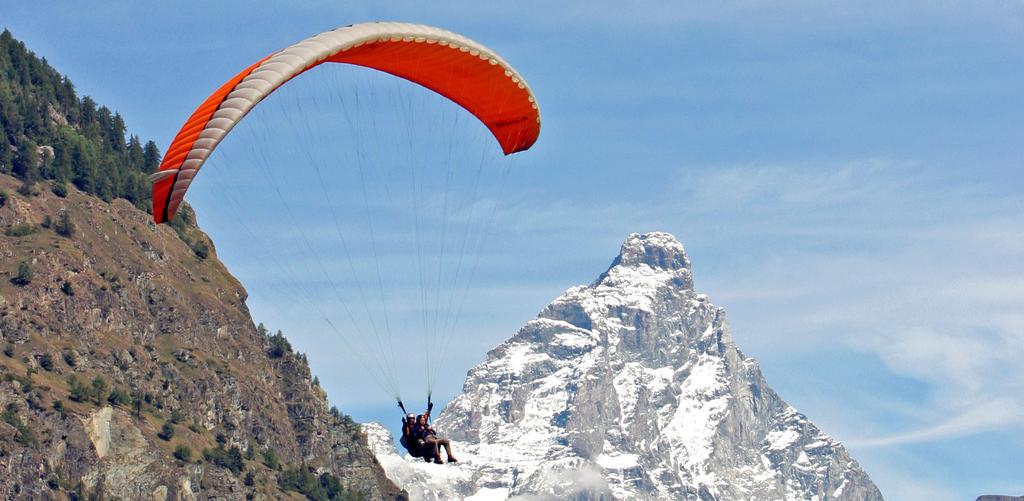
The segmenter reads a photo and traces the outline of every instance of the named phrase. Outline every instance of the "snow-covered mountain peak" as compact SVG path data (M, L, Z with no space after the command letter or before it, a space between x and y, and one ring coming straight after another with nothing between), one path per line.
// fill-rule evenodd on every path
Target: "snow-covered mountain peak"
M880 493L839 442L817 429L807 418L782 401L766 383L756 362L736 349L723 310L693 289L689 259L682 245L669 233L630 234L610 268L591 284L568 289L469 372L461 395L452 400L437 419L436 427L451 436L461 462L447 485L418 479L424 466L387 450L378 455L392 479L419 499L445 499L489 495L499 499L520 496L543 499L753 499L881 499Z
M611 266L635 267L643 265L657 270L674 271L685 269L690 269L690 261L684 247L673 235L663 232L651 232L642 234L634 233L630 234L622 245L618 256Z
M687 296L694 303L687 308L698 307L707 300L704 295L694 293L689 258L682 244L669 233L653 232L643 234L631 233L622 245L620 252L609 268L590 284L571 288L545 308L532 323L544 320L561 321L588 332L590 337L602 332L608 333L618 331L617 327L638 321L636 317L653 313L656 305L663 302L669 297ZM524 329L519 332L538 332L532 329ZM595 323L604 324L595 327Z
M591 286L602 286L610 288L631 289L653 289L666 286L681 290L693 290L690 260L682 244L673 235L662 232L652 232L642 234L634 233L629 235L621 247L619 255L615 258L607 271L600 276Z

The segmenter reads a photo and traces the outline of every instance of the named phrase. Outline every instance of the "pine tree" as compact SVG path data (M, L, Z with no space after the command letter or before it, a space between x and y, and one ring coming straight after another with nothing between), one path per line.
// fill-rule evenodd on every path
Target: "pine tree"
M21 286L25 286L31 283L33 277L33 273L25 261L21 261L18 266L18 270L16 276L10 280L14 285Z
M145 144L144 151L144 159L142 169L142 173L151 173L156 171L160 162L160 156L159 149L153 141L149 141Z
M54 226L54 231L59 235L68 238L72 237L75 232L75 227L67 211L61 211Z
M8 173L12 172L13 155L11 151L11 145L7 138L7 135L4 129L4 122L2 114L2 106L0 106L0 173Z
M13 163L13 174L20 179L28 181L35 181L38 177L39 172L38 169L39 158L36 144L29 139L19 143L18 151Z
M105 396L107 387L107 382L100 376L98 375L92 380L91 385L94 402L98 405L102 404L104 396Z
M144 171L144 154L141 142L137 135L131 135L128 141L127 148L127 164L133 169L145 172Z
M76 187L85 192L93 193L95 184L94 166L96 162L95 158L92 154L91 149L85 141L77 140L73 143L71 155L72 180Z
M174 427L170 422L165 422L157 436L163 440L168 441L173 437L175 432Z

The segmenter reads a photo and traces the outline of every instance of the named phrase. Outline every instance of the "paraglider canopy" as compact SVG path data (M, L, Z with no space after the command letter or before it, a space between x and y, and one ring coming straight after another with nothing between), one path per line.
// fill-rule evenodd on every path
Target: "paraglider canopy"
M212 152L237 123L258 103L292 78L325 62L346 63L375 69L403 78L432 90L465 108L484 124L498 142L506 155L528 149L537 139L540 128L539 110L531 90L520 75L499 56L479 43L457 34L429 26L401 23L382 22L357 24L325 32L292 45L257 62L226 82L202 103L185 123L168 148L158 171L150 177L153 182L153 216L156 223L163 223L173 217L194 177Z
M242 70L210 95L189 117L169 146L153 180L153 218L159 224L172 219L199 170L208 162L218 210L209 212L212 221L228 217L231 228L247 233L246 254L262 260L258 267L286 294L264 304L279 309L295 297L304 313L297 318L323 320L340 352L401 403L401 381L423 381L430 405L433 384L459 328L459 320L480 262L480 249L489 241L513 158L506 156L532 147L540 131L540 115L534 95L518 72L493 51L460 35L428 26L400 23L364 23L328 31L277 51ZM333 225L333 235L322 227L308 235L304 222ZM407 334L419 331L423 341L409 342ZM408 376L422 367L422 378ZM386 234L374 229L383 222ZM284 221L275 233L274 221ZM385 250L383 240L395 245Z

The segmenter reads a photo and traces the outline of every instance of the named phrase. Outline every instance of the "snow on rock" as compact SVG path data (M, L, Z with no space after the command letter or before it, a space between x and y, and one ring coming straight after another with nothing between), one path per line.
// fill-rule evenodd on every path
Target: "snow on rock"
M734 345L723 310L694 290L689 259L682 245L669 233L630 234L609 269L589 285L570 288L508 340L488 353L486 360L469 372L461 395L447 405L435 426L452 438L458 465L434 465L397 454L389 431L373 423L364 426L372 447L390 478L417 499L629 499L776 500L882 499L879 491L841 445L780 399L765 381L755 360L744 356Z
M427 500L460 499L479 493L479 488L475 482L474 472L477 468L474 464L474 458L466 454L456 454L461 463L438 465L408 456L407 454L399 455L395 447L392 434L380 423L367 423L362 425L362 430L367 437L370 448L384 469L389 478L408 491L412 499ZM473 499L490 499L485 497ZM505 499L504 495L497 499Z

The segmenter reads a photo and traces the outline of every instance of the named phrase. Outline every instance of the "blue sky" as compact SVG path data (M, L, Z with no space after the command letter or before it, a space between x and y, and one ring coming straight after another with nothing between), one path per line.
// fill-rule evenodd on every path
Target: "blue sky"
M440 401L458 392L464 372L566 288L591 281L606 267L628 232L659 230L675 233L692 256L696 286L727 310L739 348L760 361L769 383L789 402L847 445L889 499L970 499L982 493L1024 493L1024 367L1024 96L1024 4L1015 1L947 2L736 2L729 5L638 3L625 10L615 3L455 2L427 8L415 2L288 6L262 2L223 2L168 6L131 2L41 2L5 4L0 23L76 82L79 91L122 113L132 131L164 147L197 103L231 74L277 48L336 26L371 20L402 20L437 25L465 34L497 50L528 79L541 105L545 124L537 147L513 160L506 193L492 219L499 229L480 253L482 266L466 300L449 367L440 371L436 391ZM250 233L268 232L259 247L275 246L279 259L295 259L295 275L320 299L333 295L318 273L320 266L344 276L347 260L316 240L312 254L274 240L334 231L315 202L300 200L301 174L283 189L295 199L292 219L264 210L248 230L227 214L259 207L224 203L234 157L252 163L258 154L241 139L212 164L225 168L189 194L226 265L246 284L255 318L284 331L309 358L334 403L360 420L391 419L390 403L311 309L332 309L330 298L315 306L279 283ZM411 255L407 233L389 227L388 208L375 205L381 260L393 274L395 325L401 325L405 273ZM270 133L291 115L269 106L250 138ZM281 98L279 109L331 85L326 77ZM312 142L262 148L282 159ZM370 267L366 246L352 245L358 269ZM250 203L273 203L275 195L265 189Z

